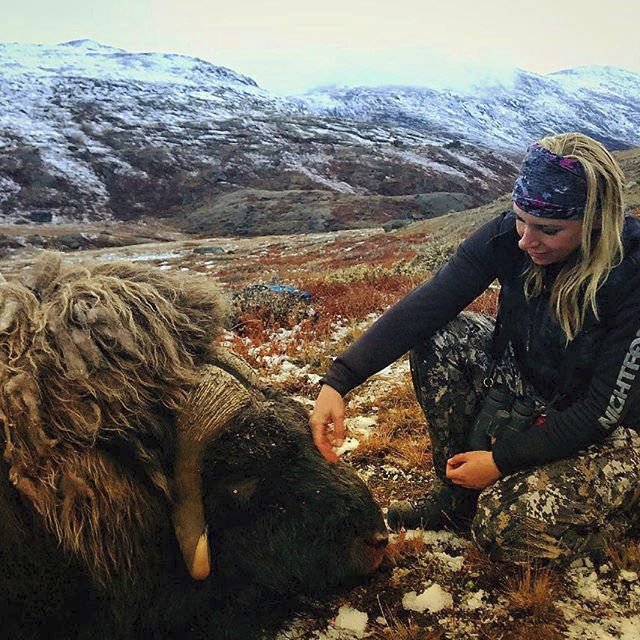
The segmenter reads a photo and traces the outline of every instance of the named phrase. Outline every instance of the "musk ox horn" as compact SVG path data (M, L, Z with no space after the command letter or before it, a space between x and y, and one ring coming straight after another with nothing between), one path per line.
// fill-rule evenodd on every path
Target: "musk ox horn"
M230 373L245 386L259 390L264 390L264 384L260 379L256 371L249 366L246 361L228 350L215 347L211 350L210 358L210 363Z
M204 512L202 492L202 460L206 447L223 429L233 419L253 406L256 399L254 393L234 375L227 370L214 366L206 366L201 369L202 379L188 394L183 410L177 412L177 449L174 474L176 497L173 514L176 537L187 568L194 579L202 580L208 577L211 567L207 528ZM229 367L234 369L235 359L229 359ZM254 372L244 364L248 376Z

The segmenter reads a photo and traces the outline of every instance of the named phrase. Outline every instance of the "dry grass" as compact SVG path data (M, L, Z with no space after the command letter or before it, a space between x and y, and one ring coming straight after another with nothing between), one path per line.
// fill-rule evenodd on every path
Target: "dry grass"
M491 203L477 208L448 214L412 224L396 233L400 236L404 235L408 237L417 233L421 233L428 237L431 242L449 242L454 241L458 243L484 223L500 213L511 208L511 195L505 195Z
M380 314L423 281L423 277L418 274L395 273L385 269L369 272L361 269L360 264L354 272L335 272L321 278L308 279L300 283L301 287L310 292L314 301L314 307L320 316L347 318L360 321L365 319L371 314ZM344 275L345 279L339 279L337 275Z
M477 577L477 581L482 588L487 589L492 589L504 579L504 567L490 560L487 554L478 547L474 545L466 550L464 558L464 565L470 575Z
M367 636L374 640L442 640L443 636L440 630L427 628L418 624L409 616L404 621L390 609L383 606L378 597L378 602L381 612L381 617L384 621L384 626L380 626L374 630L372 636Z
M622 540L613 544L609 544L606 548L606 553L615 568L622 570L640 572L640 540Z
M558 627L562 619L562 615L558 608L557 603L560 593L559 584L559 577L550 567L539 567L534 564L520 567L516 573L510 573L502 579L502 593L506 601L506 608L512 621L502 636L503 640L561 640L565 636Z
M405 374L401 382L391 388L387 394L358 408L362 413L377 414L378 426L368 438L351 454L354 461L372 461L387 457L393 458L393 462L406 469L427 468L429 463L430 446L423 414L416 400L409 374Z
M442 634L436 630L426 630L410 620L405 623L393 616L389 616L391 621L387 620L387 626L376 630L372 636L367 636L374 640L442 640Z
M506 630L503 634L499 636L500 640L562 640L566 637L562 631L558 629L555 622L547 623L531 623L524 621L518 621L510 628ZM497 640L495 633L493 633L486 639Z
M422 536L413 536L407 537L406 531L400 531L389 544L385 551L385 560L389 563L394 566L401 564L404 560L416 558L424 553L426 545Z
M378 427L364 440L360 442L358 448L351 453L351 459L355 462L371 462L382 459L395 450L394 433L394 429L389 427Z
M467 310L485 314L486 315L495 316L497 312L499 293L499 287L496 286L489 289L483 293L467 307Z
M507 602L507 608L514 617L526 618L531 622L543 623L555 620L559 614L556 604L558 593L558 576L553 570L547 567L537 567L533 565L525 565L516 574L507 576L504 580L503 593Z
M362 335L363 329L359 322L349 321L341 325L338 337L335 337L336 327L335 320L326 314L316 320L306 320L300 324L295 343L290 344L286 354L297 366L309 366L310 371L321 374L326 372L334 357L345 349Z
M295 286L311 294L312 304L283 298L280 302L276 294L257 296L237 300L233 332L243 338L243 343L235 342L232 346L243 358L258 351L261 356L284 356L299 367L308 366L312 373L324 373L335 355L341 352L361 335L363 327L423 280L424 273L407 269L405 263L396 263L389 267L377 265L371 268L361 264L348 268L335 269L320 276L314 275L295 281ZM277 340L278 332L295 330L295 335L288 335L285 339Z
M394 433L406 433L413 434L424 429L424 416L416 400L410 373L405 373L399 382L395 383L384 396L375 399L361 404L359 410L366 413L377 412L380 424L387 424L394 428Z

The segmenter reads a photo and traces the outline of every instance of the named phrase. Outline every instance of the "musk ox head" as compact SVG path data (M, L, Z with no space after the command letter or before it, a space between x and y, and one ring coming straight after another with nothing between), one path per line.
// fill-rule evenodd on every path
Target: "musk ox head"
M246 415L230 423L215 441L207 447L203 465L204 512L208 523L212 562L212 574L201 584L188 579L189 590L198 585L209 592L211 598L195 613L197 637L227 637L250 638L254 629L277 620L292 608L302 594L317 596L336 587L351 585L379 567L387 540L387 533L381 514L368 489L352 468L344 464L329 465L316 450L309 433L307 412L298 404L268 392L258 415ZM225 631L220 632L209 607L217 601L224 611ZM220 593L233 594L230 608L228 602L220 602ZM175 603L168 609L175 620ZM214 627L219 635L209 635Z
M250 638L276 610L275 603L291 603L300 593L317 593L358 578L378 568L386 541L386 530L378 507L356 473L344 464L329 465L314 448L307 424L308 416L302 406L265 387L245 364L210 342L222 324L219 292L195 280L129 264L64 266L49 261L26 282L0 283L0 440L5 460L0 465L0 593L0 614L14 638L174 638Z
M354 470L344 464L330 465L319 455L310 437L306 411L296 403L282 398L271 398L266 401L258 416L243 416L231 425L206 452L203 478L205 510L209 524L211 545L214 562L214 578L230 583L259 582L275 593L313 592L369 574L379 566L387 539L383 519L368 490ZM275 564L269 556L278 557Z

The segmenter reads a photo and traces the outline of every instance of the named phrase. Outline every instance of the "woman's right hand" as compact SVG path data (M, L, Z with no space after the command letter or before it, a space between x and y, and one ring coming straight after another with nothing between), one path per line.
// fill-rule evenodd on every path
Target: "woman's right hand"
M326 460L332 464L338 462L338 456L335 451L335 447L339 446L344 442L345 434L344 417L345 403L339 392L327 385L323 385L318 396L309 420L315 445Z

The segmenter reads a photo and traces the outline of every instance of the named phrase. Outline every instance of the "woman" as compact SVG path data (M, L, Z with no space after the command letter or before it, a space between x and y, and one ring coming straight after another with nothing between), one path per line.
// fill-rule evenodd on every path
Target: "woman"
M462 243L448 264L389 310L331 366L325 377L310 421L316 446L329 461L337 460L332 445L344 439L344 394L409 350L414 389L428 421L437 482L421 504L395 503L387 513L390 526L437 528L470 520L473 538L495 559L525 561L533 557L566 558L578 553L601 549L610 537L628 533L636 524L632 516L640 485L640 239L640 221L623 213L622 195L624 176L612 156L597 141L576 132L544 138L529 148L513 192L513 210L488 222ZM498 320L461 311L497 278L501 286ZM516 429L508 411L516 399L534 406L535 411ZM487 391L498 386L509 394L501 415L490 410ZM478 433L487 446L478 451ZM473 428L479 413L485 416Z

